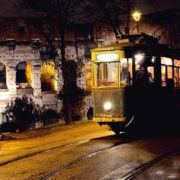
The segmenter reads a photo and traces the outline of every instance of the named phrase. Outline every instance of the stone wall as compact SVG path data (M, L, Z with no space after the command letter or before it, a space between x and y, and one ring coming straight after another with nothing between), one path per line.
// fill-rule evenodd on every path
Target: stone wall
M27 42L16 42L12 50L6 43L0 47L0 62L6 66L6 81L7 89L0 89L0 112L3 112L8 103L9 102L16 97L20 97L24 95L32 98L37 103L42 106L44 105L47 108L54 109L60 111L62 106L61 102L57 99L57 94L60 90L62 88L63 82L62 76L60 68L56 65L56 70L58 74L58 85L57 92L53 92L49 91L42 92L41 86L40 75L42 61L40 59L40 55L38 50L34 51L32 47L32 42L26 41ZM86 90L85 67L85 65L91 60L84 57L85 48L85 44L79 43L77 50L74 45L69 45L66 49L68 59L76 61L80 67L80 75L78 76L77 83L78 86ZM19 62L27 62L31 64L32 68L32 88L18 88L16 81L16 68ZM92 107L92 99L91 95L85 99L85 105L82 110L83 115L83 119L87 119L87 112L90 107Z
M6 19L0 18L1 25L0 34L0 62L5 64L7 73L6 81L7 83L7 89L0 89L0 112L3 112L8 102L15 97L19 97L25 94L33 98L36 102L42 106L44 105L49 108L60 110L62 106L61 102L57 98L57 93L51 92L42 92L40 77L40 73L42 61L41 62L38 46L36 49L34 45L39 43L42 45L46 44L45 40L41 33L42 29L46 30L46 19L34 19L12 18ZM103 45L112 43L116 40L112 29L109 25L102 23L94 23L92 34L93 40L88 41L84 39L75 43L76 39L72 30L66 30L66 39L69 43L66 49L66 55L69 60L73 60L78 63L79 73L78 71L77 85L85 90L87 88L86 75L86 66L90 61L90 49ZM16 65L21 62L29 62L32 66L32 89L18 89L16 83ZM81 110L83 115L83 119L87 119L87 113L89 109L93 107L93 102L92 95L90 95L85 98L85 106ZM143 32L152 35L154 31L159 27L142 23L140 23L139 26L140 32ZM63 81L61 71L58 64L55 63L58 76L57 82L58 82L57 92L59 92L63 85ZM137 33L136 24L132 23L131 33ZM34 27L33 23L37 24L41 24L43 28L38 30L38 29ZM166 36L162 36L161 41L163 43L168 43ZM159 30L156 36L162 35L165 30ZM25 26L24 32L21 26Z

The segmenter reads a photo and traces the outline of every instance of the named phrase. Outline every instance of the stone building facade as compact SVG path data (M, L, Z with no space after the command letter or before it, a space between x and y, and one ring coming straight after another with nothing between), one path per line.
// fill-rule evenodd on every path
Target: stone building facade
M42 60L42 55L41 53L45 47L45 53L48 47L44 38L43 33L40 29L42 27L45 31L47 25L44 19L5 18L7 19L1 18L0 21L1 26L0 33L0 124L2 124L6 119L3 113L8 103L15 98L25 95L32 98L35 102L42 106L44 105L47 109L61 110L61 103L57 96L58 92L62 89L63 82L59 66L55 62L50 59ZM66 54L69 60L73 60L78 62L79 68L79 74L77 80L77 85L82 88L86 89L86 66L90 61L90 57L89 50L95 47L95 43L90 39L84 40L88 34L79 34L77 33L76 37L77 41L75 46L75 33L70 29L66 31L66 40L68 44L66 48ZM87 112L90 107L93 107L92 97L91 95L85 98L85 104L86 104L82 110L83 115L83 119L87 119ZM39 29L35 27L34 23L42 25ZM53 40L56 41L57 37Z
M45 19L21 18L0 18L0 22L1 26L0 31L0 125L4 120L3 113L7 105L13 98L25 95L33 98L34 101L42 106L52 109L61 110L61 103L56 94L61 90L63 84L60 68L50 58L43 62L40 52L44 47L46 51L47 45L43 33L46 32L48 24L47 24ZM69 60L77 61L79 68L79 74L77 80L77 85L82 88L91 90L92 86L92 78L90 58L90 49L103 45L112 43L116 40L112 29L109 25L102 23L93 23L95 24L82 25L67 29L66 34L66 40L68 44L66 48L66 54ZM93 100L91 94L85 98L85 105L82 110L83 115L83 119L87 119L87 113L89 109L93 107ZM142 24L140 30L148 34L152 34L153 28L148 25ZM137 33L134 26L133 33ZM57 36L54 40L59 39Z

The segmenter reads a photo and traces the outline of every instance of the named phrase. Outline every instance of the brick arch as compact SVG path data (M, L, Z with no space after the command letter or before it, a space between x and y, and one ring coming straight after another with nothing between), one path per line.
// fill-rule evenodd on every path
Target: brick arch
M6 63L0 60L0 63L4 65L5 65L6 69L7 72L8 68L8 67Z
M24 63L28 63L32 65L30 66L33 66L33 62L26 60L18 60L20 61L16 61L16 68L17 66L17 65L24 62Z

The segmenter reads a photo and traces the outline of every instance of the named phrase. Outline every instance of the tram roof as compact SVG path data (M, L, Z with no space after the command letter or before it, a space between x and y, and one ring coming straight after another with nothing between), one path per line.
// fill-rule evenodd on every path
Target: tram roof
M152 44L160 45L158 43L158 39L143 33L140 34L127 35L123 35L119 37L121 38L119 39L114 43L107 45L99 47L96 48L91 50L91 52L105 51L120 50L126 49L128 47L135 47L144 46Z
M143 50L147 52L151 55L158 55L158 54L162 56L169 57L180 58L180 49L176 49L170 48L167 46L169 45L161 44L157 41L160 39L156 38L143 33L142 34L124 35L123 35L114 43L107 45L102 46L91 50L91 52L98 52L109 51L124 50L126 51L126 55L131 55L134 51L139 50Z
M136 46L136 44L134 43L120 43L116 42L116 43L111 44L99 47L91 50L91 52L104 51L118 50L123 49L126 47Z

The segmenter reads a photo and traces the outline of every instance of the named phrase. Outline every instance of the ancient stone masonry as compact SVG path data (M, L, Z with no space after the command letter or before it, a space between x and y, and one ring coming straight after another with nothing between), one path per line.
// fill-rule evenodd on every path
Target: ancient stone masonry
M63 85L62 73L61 72L59 56L53 62L51 59L43 60L40 54L40 49L47 48L47 44L42 32L42 31L46 30L46 19L20 18L0 18L1 27L0 32L0 113L2 113L8 103L11 99L25 95L33 98L35 102L47 108L55 109L59 111L62 106L61 102L57 97L58 92L60 91ZM77 85L82 88L91 91L92 89L92 76L90 58L90 49L103 45L112 43L116 40L111 26L103 23L95 23L85 28L88 32L82 32L84 26L78 27L74 30L71 28L67 30L65 35L67 43L66 50L66 58L69 60L73 60L77 62L78 66L77 73L78 71ZM83 119L88 119L87 115L90 109L92 112L93 104L93 100L91 94L85 98L85 105L82 109ZM152 34L158 27L153 27L147 24L141 24L140 30L146 33ZM132 23L132 33L137 33L135 27ZM39 24L42 29L38 29L33 23ZM159 30L156 34L157 36L164 34ZM54 37L55 42L61 39L58 37ZM166 37L162 37L162 40L167 39ZM57 53L60 54L59 49L57 49ZM92 31L88 30L92 27Z
M62 105L60 101L57 97L57 94L60 90L62 88L63 82L61 71L58 65L55 65L53 61L50 60L46 61L42 61L40 57L39 49L33 46L33 41L16 41L11 38L11 47L9 44L9 40L1 42L0 49L0 74L1 72L1 67L4 67L4 71L5 80L1 80L0 85L3 84L5 85L0 87L0 112L3 113L8 102L16 97L20 97L24 95L33 98L34 101L42 106L44 105L47 108L54 109L59 111L61 109ZM77 61L79 68L79 75L77 81L77 85L82 88L86 89L85 66L90 60L84 57L84 52L85 48L83 44L78 44L78 54L76 51L75 47L70 45L66 48L68 59L71 60ZM91 95L85 99L85 105L82 111L84 116L83 119L87 119L87 112L89 108L93 106ZM79 59L80 61L76 60Z
M17 42L17 43L13 40L12 39L10 43L8 39L7 41L1 42L0 49L0 63L5 66L5 80L0 82L6 84L3 86L1 86L0 93L1 91L0 106L0 111L3 112L8 102L12 99L18 96L27 95L32 97L41 104L40 98L41 86L40 81L38 78L41 64L38 53L32 53L31 43L25 42ZM26 82L18 83L17 82L17 75L18 77L17 69L18 65L23 63L28 64L30 68L29 71L29 75L33 77L31 82L29 82L29 87ZM22 67L20 67L20 70L22 70Z

